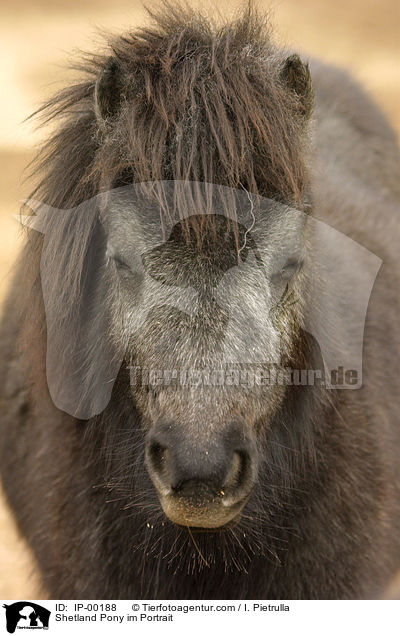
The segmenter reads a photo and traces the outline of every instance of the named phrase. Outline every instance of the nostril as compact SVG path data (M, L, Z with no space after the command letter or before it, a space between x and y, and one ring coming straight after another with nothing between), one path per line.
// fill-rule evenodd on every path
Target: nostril
M233 454L231 466L224 483L223 492L225 505L231 505L247 495L251 488L251 459L249 454L243 450L236 450Z
M159 473L161 473L165 464L166 453L167 449L157 442L151 442L148 448L148 458L150 462L152 469Z
M233 487L238 486L242 483L248 470L249 458L248 454L244 451L234 451L233 456L231 467L227 476L225 485Z
M247 480L250 475L250 458L247 452L243 451L236 451L235 454L237 454L239 458L239 468L237 474L237 485L240 486L244 484Z
M224 488L231 488L236 486L238 482L240 474L242 471L242 458L239 452L235 451L233 454L232 461L224 482Z
M151 478L158 491L164 495L170 494L171 490L169 481L168 458L168 448L155 441L150 441L147 446L146 451L146 462L148 471Z

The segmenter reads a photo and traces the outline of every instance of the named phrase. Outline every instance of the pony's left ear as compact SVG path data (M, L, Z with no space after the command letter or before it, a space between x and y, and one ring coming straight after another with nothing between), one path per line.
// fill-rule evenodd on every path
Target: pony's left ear
M291 54L285 61L280 73L280 78L287 87L297 96L301 115L306 119L310 118L314 105L314 95L311 77L308 64L303 62L297 54Z
M109 57L96 82L94 94L94 104L96 116L99 123L102 124L107 120L116 116L120 108L123 85L122 69L118 61L115 57Z

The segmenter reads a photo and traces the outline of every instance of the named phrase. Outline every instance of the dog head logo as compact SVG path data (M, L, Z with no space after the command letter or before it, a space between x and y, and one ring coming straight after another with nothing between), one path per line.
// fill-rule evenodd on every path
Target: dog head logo
M6 626L8 633L13 634L17 628L30 629L48 629L49 619L51 611L37 604L30 601L20 601L9 605L5 604L3 606L6 612Z

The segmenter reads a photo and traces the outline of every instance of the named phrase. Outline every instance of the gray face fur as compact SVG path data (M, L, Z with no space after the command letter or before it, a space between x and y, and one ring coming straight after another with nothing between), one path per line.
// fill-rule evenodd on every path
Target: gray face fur
M131 364L132 396L149 430L171 423L181 440L185 440L183 453L191 454L195 449L204 449L204 462L223 434L228 435L233 422L240 427L242 437L254 441L255 430L264 428L283 399L284 386L238 386L217 373L234 368L236 374L255 365L279 364L289 355L297 326L296 317L301 309L300 289L306 253L306 216L281 204L266 200L255 206L245 193L229 193L236 208L220 205L209 206L205 216L215 229L205 230L201 246L196 241L191 231L189 243L184 231L184 223L172 217L162 226L157 205L151 211L130 198L129 189L124 188L102 216L107 238L107 265L112 313L112 333L117 346L127 352L126 359ZM150 469L164 509L171 519L196 525L220 525L236 515L238 506L200 505L194 510L186 505L186 517L182 519L182 501L172 497L168 478L161 479ZM249 467L248 492L256 479L257 463L253 456ZM292 290L293 307L281 308L281 298ZM194 214L196 221L202 220L198 205ZM193 213L187 212L186 219L190 225ZM240 467L234 471L233 484ZM236 227L237 243L232 229ZM144 381L150 371L150 381Z
M46 375L50 394L57 407L82 420L102 412L108 404L121 364L130 368L132 408L139 409L147 438L147 464L165 511L173 520L182 519L169 505L174 482L176 492L184 482L218 483L221 491L232 491L243 505L257 474L257 454L253 446L268 429L283 401L287 379L285 368L304 370L308 333L321 348L322 362L314 359L315 370L323 368L328 389L331 369L361 370L362 341L367 304L380 259L329 226L283 204L229 188L196 183L166 181L116 188L70 210L57 210L30 200L29 204L37 213L26 223L45 234L40 268L47 329ZM204 525L198 511L207 512L207 524L227 521L220 508L210 516L210 501L189 518L191 525ZM69 265L78 235L89 248L75 254L85 273L84 277ZM337 388L354 388L354 383L342 384Z

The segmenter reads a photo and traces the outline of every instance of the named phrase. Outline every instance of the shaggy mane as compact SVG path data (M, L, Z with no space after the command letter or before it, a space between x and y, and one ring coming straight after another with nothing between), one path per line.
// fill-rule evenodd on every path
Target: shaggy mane
M272 45L268 20L249 5L236 20L217 24L189 7L163 2L157 11L147 9L150 19L149 26L133 30L120 37L109 37L104 53L85 55L76 67L82 75L81 81L62 90L36 112L44 122L57 120L58 128L42 149L33 165L33 174L40 174L41 180L32 195L55 207L73 207L103 190L122 183L164 180L199 181L246 189L250 192L299 204L307 181L304 160L305 124L295 111L299 109L297 96L280 82L279 73L286 55ZM110 56L116 59L121 69L122 83L118 116L98 122L94 101L96 81Z

